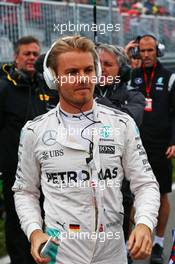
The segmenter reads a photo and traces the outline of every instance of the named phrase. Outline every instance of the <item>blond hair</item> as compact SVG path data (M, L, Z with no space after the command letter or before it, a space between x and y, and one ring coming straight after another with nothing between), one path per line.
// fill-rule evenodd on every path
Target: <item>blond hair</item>
M97 52L96 52L94 43L89 39L85 37L83 37L79 35L74 35L76 36L69 36L58 39L53 45L47 59L46 65L49 67L57 74L58 61L57 59L60 54L68 52L75 51L90 52L92 55L93 56L96 73L97 73L98 65L99 62Z

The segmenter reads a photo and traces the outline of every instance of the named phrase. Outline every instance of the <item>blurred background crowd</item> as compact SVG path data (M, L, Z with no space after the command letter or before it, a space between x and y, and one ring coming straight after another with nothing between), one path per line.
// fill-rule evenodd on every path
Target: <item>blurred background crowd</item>
M168 56L170 60L175 55L175 17L175 0L147 0L143 1L129 0L95 0L59 0L55 1L43 0L38 1L22 0L0 0L0 63L9 62L13 60L13 54L8 50L12 50L13 44L22 36L31 34L40 38L44 52L54 40L62 34L70 34L77 33L94 39L94 32L90 30L83 31L82 29L76 28L72 30L64 27L64 32L59 32L57 25L80 24L86 24L91 25L94 19L93 10L93 6L96 2L97 8L97 25L101 26L101 31L97 32L98 41L124 46L132 39L133 39L140 35L150 32L154 33L166 46L166 57ZM116 32L115 30L102 30L106 24L120 25L120 30Z

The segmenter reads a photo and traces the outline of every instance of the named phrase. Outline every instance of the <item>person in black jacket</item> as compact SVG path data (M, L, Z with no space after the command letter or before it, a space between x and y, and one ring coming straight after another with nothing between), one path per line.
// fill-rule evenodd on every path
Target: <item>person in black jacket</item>
M158 223L156 229L156 235L154 239L151 261L153 263L163 263L163 258L162 254L163 250L164 234L169 215L170 209L167 193L171 192L172 178L172 171L171 158L175 157L175 75L165 68L163 66L156 57L161 55L160 45L153 35L143 35L139 41L139 53L142 61L142 65L140 68L133 71L131 85L139 89L145 96L146 103L141 130L142 141L148 155L148 159L152 167L154 173L160 185L161 199L161 205L159 211Z
M34 64L40 53L40 45L38 40L31 36L27 36L18 40L15 46L15 60L13 65L3 65L0 71L0 172L2 172L3 182L3 193L5 202L6 214L6 221L5 225L6 237L6 247L11 260L11 264L31 264L35 263L30 254L30 246L26 237L20 227L14 204L13 193L11 189L14 183L18 159L18 147L21 129L27 121L33 119L33 118L46 112L50 109L55 106L58 100L55 94L50 91L45 84L41 75L42 74L37 73L34 67Z
M96 85L94 95L95 98L98 98L98 102L104 104L118 108L132 116L138 126L142 125L141 124L144 110L145 102L144 97L140 91L130 86L128 83L130 80L130 68L127 63L127 56L124 51L124 49L118 46L111 45L107 44L99 44L97 48L100 60L102 71L102 76L100 82Z
M145 102L144 96L137 90L128 85L128 81L130 80L130 69L127 62L127 56L122 47L106 44L100 43L97 48L101 65L102 71L102 76L99 82L95 88L94 96L97 102L109 106L120 109L120 110L125 112L132 116L139 127L141 125ZM126 242L128 240L129 234L130 225L129 221L132 207L133 203L133 196L130 190L129 182L124 178L122 186L123 201L124 211L124 221L123 228ZM128 255L128 263L132 263L132 262Z

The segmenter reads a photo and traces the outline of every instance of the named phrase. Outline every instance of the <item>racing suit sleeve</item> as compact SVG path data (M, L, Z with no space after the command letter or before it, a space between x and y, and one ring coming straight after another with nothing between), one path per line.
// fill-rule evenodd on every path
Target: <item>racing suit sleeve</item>
M131 190L135 197L134 205L136 209L135 217L135 221L136 225L141 223L146 225L152 230L156 226L159 207L160 205L160 199L159 186L153 173L150 165L147 158L147 155L141 141L139 131L135 124L133 120L129 119L126 130L126 142L124 150L123 155L122 161L126 178L130 181L130 186Z
M40 195L40 189L39 191L40 183L40 167L38 162L35 156L34 145L35 147L35 140L36 134L35 136L34 130L27 127L28 123L27 123L21 132L19 148L18 153L18 165L16 173L16 179L12 189L15 193L14 195L16 210L20 220L21 226L23 230L29 239L32 232L37 229L42 229L42 221L40 205L39 201Z
M142 124L142 121L144 112L145 102L145 98L144 96L139 90L135 89L132 87L127 86L127 99L125 103L121 106L121 110L129 114L135 121L138 127Z

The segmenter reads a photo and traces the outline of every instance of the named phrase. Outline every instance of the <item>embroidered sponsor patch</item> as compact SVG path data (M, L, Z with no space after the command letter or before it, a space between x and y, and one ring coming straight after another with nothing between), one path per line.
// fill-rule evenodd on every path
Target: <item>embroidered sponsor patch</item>
M104 231L104 227L102 223L101 225L100 223L99 232L103 232Z
M113 227L118 225L118 222L112 222L107 224L106 225L107 228Z
M44 151L42 154L42 158L41 156L42 160L48 160L46 159L57 157L65 155L64 154L64 153L63 149L58 149L60 150L56 150Z
M104 154L115 154L115 146L107 145L99 145L99 153Z
M164 85L163 81L163 77L159 77L157 80L156 86L157 85Z
M136 82L134 83L138 85L143 83L143 82L142 78L138 77L139 78L135 78L134 82Z
M45 132L42 138L43 143L48 146L54 145L56 142L57 131L53 130L49 130Z
M109 125L104 125L104 126L100 128L100 136L103 138L109 138L109 137L112 133L112 127Z
M158 91L162 91L163 90L163 86L159 87L157 86L154 88Z
M49 97L50 98L47 94L39 94L39 99L42 101L49 101Z
M80 232L80 225L76 224L69 224L69 231L72 232Z

